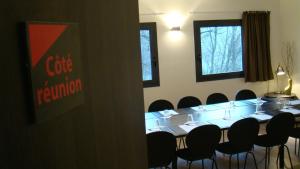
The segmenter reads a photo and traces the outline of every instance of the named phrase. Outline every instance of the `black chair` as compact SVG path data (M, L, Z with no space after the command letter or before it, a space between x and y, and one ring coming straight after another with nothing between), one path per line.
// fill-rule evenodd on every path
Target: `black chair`
M148 161L148 167L151 168L162 167L169 168L170 163L172 163L172 168L175 169L177 168L176 144L176 139L174 135L168 132L162 131L157 131L159 132L155 132L147 134L147 141Z
M215 149L218 144L220 140L221 135L221 131L219 127L215 125L204 125L195 128L188 133L186 137L186 140L187 148L177 150L177 156L183 159L188 161L189 169L191 168L191 166L192 162L198 160L211 159L212 161L212 167L213 169L215 165L217 169L218 168L217 166L215 153ZM202 168L204 168L204 164L202 160Z
M252 151L253 146L256 139L258 135L259 129L259 123L256 119L252 118L245 118L234 123L229 129L227 134L228 140L227 142L220 143L216 149L220 152L230 155L229 160L229 169L231 169L231 161L232 155L237 155L237 168L239 168L239 153L247 152L246 153L244 167L244 169L246 168L247 158L249 153L252 155L256 169L257 169L257 165L255 157Z
M290 138L291 137L295 138L295 154L299 156L300 144L300 127L297 127L293 128L290 134ZM298 155L297 152L297 139L299 143L298 148Z
M157 100L151 103L148 109L148 112L153 112L160 111L168 109L174 109L174 107L171 102L170 102L166 100L160 99L161 100Z
M225 95L221 93L214 93L212 94L207 97L206 104L214 104L218 103L227 102L229 101L226 95Z
M181 98L178 103L177 105L177 109L184 108L192 107L201 105L202 104L200 100L197 98L193 96L188 96ZM180 137L179 146L180 148L181 144L182 143L183 143L183 147L185 148L185 144L184 137Z
M261 146L266 148L265 155L265 167L266 169L268 164L269 166L270 158L270 148L276 146L284 146L287 150L289 157L291 168L293 169L293 167L288 147L285 145L287 141L291 131L293 129L294 123L295 118L294 118L293 114L289 113L281 113L272 117L272 118L268 123L266 127L266 134L258 136L257 141L256 139L255 145ZM277 162L278 162L279 153L278 151Z
M293 137L295 140L295 155L296 155L300 156L300 129L299 125L300 123L299 119L296 118L295 121L295 128L293 128L290 134L290 137ZM298 154L297 151L297 141L298 143Z
M181 98L178 103L177 106L178 109L182 108L186 108L191 107L198 106L202 104L200 100L197 98L193 96L187 96L182 98Z
M253 99L257 98L256 94L251 90L247 89L242 89L244 90L240 90L237 94L236 93L235 100L240 100Z

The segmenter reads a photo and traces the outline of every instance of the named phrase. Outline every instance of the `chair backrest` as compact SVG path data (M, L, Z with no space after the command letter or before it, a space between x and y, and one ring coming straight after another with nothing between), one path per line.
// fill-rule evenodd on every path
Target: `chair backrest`
M280 113L276 115L272 117L272 118L268 123L266 127L267 136L268 135L273 139L271 139L274 143L281 144L285 144L287 141L291 131L292 131L294 125L295 119L294 115L290 113Z
M186 137L186 143L188 148L195 158L199 153L202 157L206 156L206 158L210 158L213 154L215 151L215 149L219 142L221 137L221 130L218 126L214 125L205 125L197 127L190 131Z
M197 98L193 96L187 96L182 98L181 98L178 103L177 106L178 110L180 108L186 108L191 107L198 106L202 104L200 100Z
M245 89L238 91L238 92L235 97L235 100L240 100L253 99L257 98L256 94L251 90L247 89Z
M239 151L250 151L253 146L258 135L259 129L259 122L254 118L246 118L238 121L231 125L231 126L229 129L227 134L229 142Z
M228 100L227 96L221 93L214 93L212 94L207 97L206 104L214 104L218 103L227 102Z
M147 134L147 141L148 161L148 167L151 168L167 166L176 158L176 139L174 135L170 133L163 131L157 131L159 132L155 132Z
M148 109L148 112L152 112L165 110L168 109L174 109L174 107L171 102L170 102L166 100L160 99L161 100L157 100L151 103Z

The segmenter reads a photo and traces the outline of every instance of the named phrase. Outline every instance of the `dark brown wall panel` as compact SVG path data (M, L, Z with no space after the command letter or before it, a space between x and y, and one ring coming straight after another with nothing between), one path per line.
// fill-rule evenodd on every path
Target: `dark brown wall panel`
M1 78L0 145L0 168L15 169L108 169L139 169L146 168L146 154L144 128L143 105L140 60L138 50L139 43L138 20L138 0L113 0L109 1L99 0L53 0L49 1L31 0L26 1L12 0L5 0L1 2L0 12L1 24L0 29L1 39L1 56L0 67ZM82 63L86 85L86 91L85 104L78 107L55 118L39 124L31 123L29 118L31 114L29 90L26 75L24 42L22 38L20 23L26 21L78 22L80 26L81 50Z

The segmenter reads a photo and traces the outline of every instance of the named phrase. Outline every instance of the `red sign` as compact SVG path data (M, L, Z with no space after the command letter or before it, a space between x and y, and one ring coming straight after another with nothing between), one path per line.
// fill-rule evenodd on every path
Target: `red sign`
M30 72L35 115L36 121L43 121L68 111L84 102L84 85L82 77L82 73L80 53L79 31L78 24L29 22L27 25L27 31L29 55L30 67Z

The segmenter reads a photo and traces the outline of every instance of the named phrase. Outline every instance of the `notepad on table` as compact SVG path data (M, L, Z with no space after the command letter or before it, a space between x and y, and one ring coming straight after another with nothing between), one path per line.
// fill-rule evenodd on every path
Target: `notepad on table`
M289 102L291 106L292 105L299 105L300 104L300 100L293 100Z
M247 117L252 117L260 121L268 120L272 118L272 116L267 114L261 113L257 114L252 114L249 116Z
M218 126L222 129L223 128L229 128L233 123L237 121L236 119L216 119L214 120L209 120L208 123L217 125Z
M159 111L160 114L166 117L173 116L173 115L177 115L178 113L176 111L172 110L162 110L164 111Z
M195 123L186 123L188 124L179 125L179 127L188 133L189 132L193 129L199 126Z
M259 103L258 102L258 100L256 99L248 99L250 100L246 100L255 104ZM260 100L259 102L263 103L267 102L265 100Z
M281 109L280 111L284 112L288 112L294 114L300 114L300 110L292 108L287 108L285 109Z

